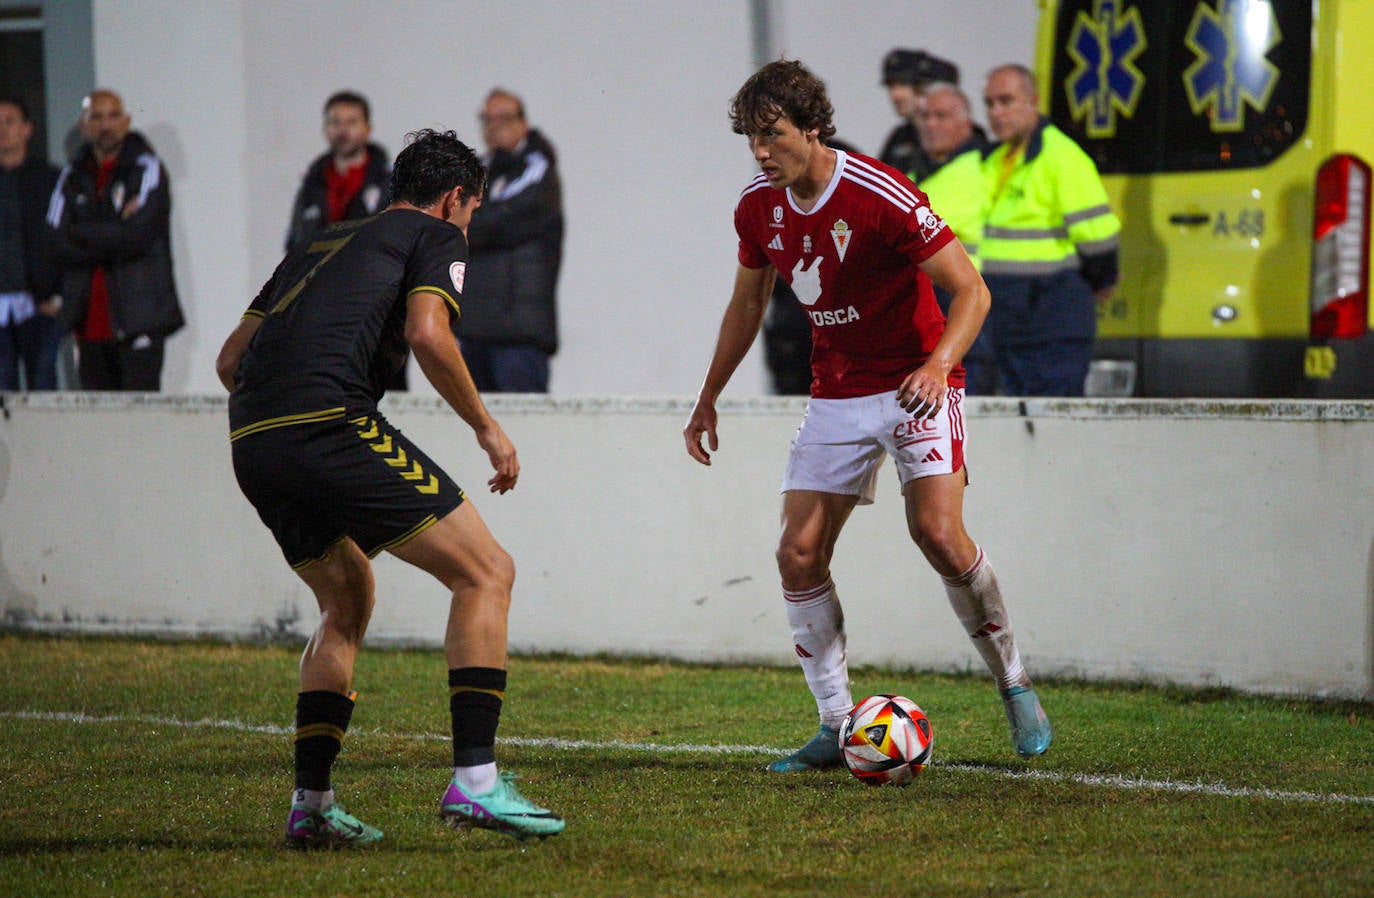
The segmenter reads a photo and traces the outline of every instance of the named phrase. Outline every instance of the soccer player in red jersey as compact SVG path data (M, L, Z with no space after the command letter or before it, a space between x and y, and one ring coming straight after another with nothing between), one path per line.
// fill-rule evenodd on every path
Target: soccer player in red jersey
M1015 750L1025 758L1042 754L1051 743L1051 728L1019 657L995 574L983 551L965 531L962 512L965 485L962 357L977 335L990 305L989 292L957 239L918 189L898 171L869 157L831 149L833 111L823 82L797 61L770 62L751 77L731 101L732 130L746 136L760 172L742 192L734 217L739 241L737 277L705 379L683 434L688 454L707 466L718 446L715 402L756 337L777 273L788 281L813 320L812 397L790 453L782 485L784 526L776 554L794 646L818 708L821 730L797 751L769 765L779 773L839 766L838 726L853 704L848 682L842 609L829 567L841 528L856 505L872 503L883 454L893 457L901 481L910 535L944 582L951 605L996 680L1008 714ZM952 295L947 322L934 299L932 279Z

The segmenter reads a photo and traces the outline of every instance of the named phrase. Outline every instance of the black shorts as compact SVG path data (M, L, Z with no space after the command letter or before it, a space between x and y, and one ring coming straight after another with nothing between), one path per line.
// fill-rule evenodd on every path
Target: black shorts
M291 567L298 569L318 559L343 538L350 536L369 557L403 544L463 503L465 493L428 457L376 412L347 419L340 408L336 417L304 423L276 425L267 421L235 432L232 443L234 469L240 487L273 534Z

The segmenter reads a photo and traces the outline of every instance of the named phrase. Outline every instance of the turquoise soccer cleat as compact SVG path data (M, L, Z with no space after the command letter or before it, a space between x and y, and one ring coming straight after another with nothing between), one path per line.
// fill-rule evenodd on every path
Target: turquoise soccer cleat
M767 769L774 772L794 772L829 769L841 766L842 758L838 740L838 729L822 725L816 735L794 753L770 763Z
M348 813L342 805L335 803L322 810L317 810L294 803L288 815L285 840L287 847L296 849L341 848L372 844L384 837L381 831L362 822Z
M1052 740L1052 728L1043 708L1033 688L1027 687L1014 687L1001 692L1010 726L1013 745L1019 756L1028 759L1043 754L1049 747Z
M514 785L515 774L503 772L494 787L487 792L470 795L455 781L451 781L441 801L441 816L448 825L455 829L482 828L504 833L521 840L531 837L545 838L560 833L565 827L565 821L558 815L527 800Z

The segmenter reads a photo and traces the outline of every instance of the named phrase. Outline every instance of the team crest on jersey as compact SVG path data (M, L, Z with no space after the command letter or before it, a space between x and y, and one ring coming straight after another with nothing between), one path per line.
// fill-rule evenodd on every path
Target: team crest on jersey
M803 248L802 250L804 254L811 254L813 251L813 245L811 236L809 234L803 236Z
M943 220L927 206L917 206L915 212L922 239L929 242L946 226Z
M462 294L465 276L466 266L466 262L455 262L450 265L449 272L451 280L457 292Z
M852 234L847 223L842 219L836 220L830 232L841 263L844 259Z
M783 207L780 205L776 205L773 209L772 215L774 223L781 223L783 219L784 213Z

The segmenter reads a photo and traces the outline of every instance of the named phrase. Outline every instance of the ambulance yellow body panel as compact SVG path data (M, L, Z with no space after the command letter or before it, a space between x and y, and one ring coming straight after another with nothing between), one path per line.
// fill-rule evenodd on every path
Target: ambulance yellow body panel
M1119 287L1114 298L1099 309L1098 355L1131 366L1136 394L1150 396L1374 396L1374 342L1369 335L1369 162L1374 160L1374 110L1368 101L1374 78L1374 3L1343 0L1042 0L1037 63L1043 109L1054 123L1080 143L1098 165L1113 208L1122 221Z

